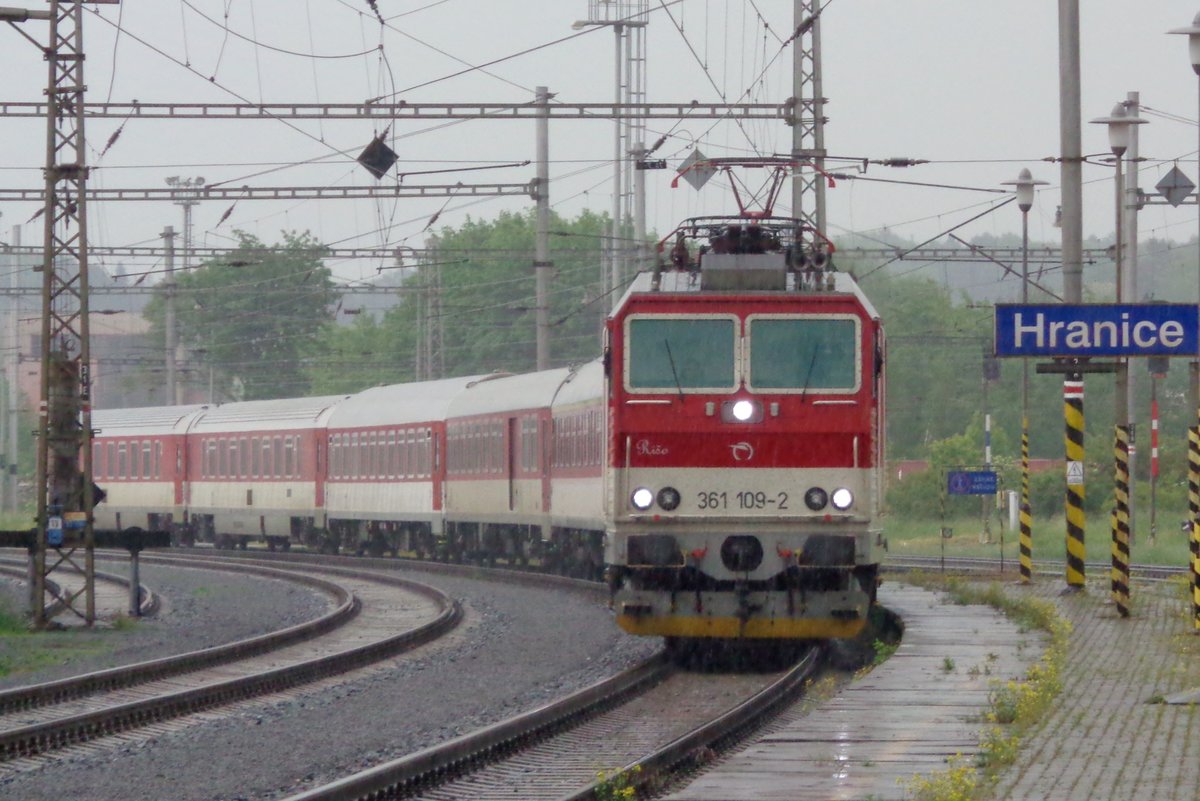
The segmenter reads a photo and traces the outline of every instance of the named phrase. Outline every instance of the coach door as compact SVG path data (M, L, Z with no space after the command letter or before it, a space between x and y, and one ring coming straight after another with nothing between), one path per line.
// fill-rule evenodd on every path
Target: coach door
M517 480L519 464L519 449L521 441L520 432L520 422L518 418L510 417L507 422L506 457L507 461L506 468L508 487L508 506L510 512L518 509L518 493Z

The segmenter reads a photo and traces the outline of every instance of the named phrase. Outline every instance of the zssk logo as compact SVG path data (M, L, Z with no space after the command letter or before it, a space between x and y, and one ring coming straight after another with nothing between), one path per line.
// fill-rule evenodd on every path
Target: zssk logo
M753 459L755 452L753 446L749 443L744 441L730 445L733 460L736 462L747 462Z

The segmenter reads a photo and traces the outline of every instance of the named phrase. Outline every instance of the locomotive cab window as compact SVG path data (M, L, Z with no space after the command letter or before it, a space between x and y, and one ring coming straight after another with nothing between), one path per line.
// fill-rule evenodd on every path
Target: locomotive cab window
M733 317L697 316L652 317L635 315L627 319L625 335L625 380L627 390L635 392L726 391L736 389L737 366L736 361L737 319Z
M857 355L859 351L859 321L853 316L826 315L798 317L752 316L748 322L749 385L751 389L790 392L856 392L860 379Z

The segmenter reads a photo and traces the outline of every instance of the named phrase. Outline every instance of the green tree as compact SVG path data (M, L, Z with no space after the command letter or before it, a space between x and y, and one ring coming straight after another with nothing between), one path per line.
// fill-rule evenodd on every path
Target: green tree
M503 370L521 373L534 369L536 360L536 313L535 280L532 261L534 249L534 213L503 213L493 221L467 220L460 228L439 231L435 244L441 306L444 359L447 373L459 375ZM599 354L604 315L613 300L601 297L601 244L608 218L586 211L570 222L553 215L550 258L553 268L548 296L551 363L561 365L593 358ZM429 271L413 282L415 287L429 286L434 278Z
M415 378L413 329L403 324L403 314L392 309L380 322L369 315L361 315L349 326L326 323L317 341L308 348L303 371L308 380L311 392L318 395L352 393L371 386L411 381Z
M248 233L238 231L238 247L226 255L208 261L177 279L176 317L180 343L211 368L218 388L217 399L241 396L248 399L300 396L310 392L308 377L301 369L301 356L312 346L324 325L332 319L337 296L328 270L320 261L326 249L308 233L283 232L283 242L270 248ZM164 302L160 295L150 303L146 313L157 341L162 341Z
M496 371L529 372L536 367L536 318L533 213L502 213L492 221L469 219L459 228L443 228L429 243L430 254L402 284L399 304L388 311L379 323L364 318L350 327L326 325L314 345L307 350L305 374L314 392L348 392L377 384L414 380L417 350L430 330L438 330L441 342L441 369L426 374L463 375ZM612 299L601 296L601 246L608 218L585 211L573 221L552 216L550 260L553 266L548 296L551 364L562 365L588 360L599 356L603 321Z

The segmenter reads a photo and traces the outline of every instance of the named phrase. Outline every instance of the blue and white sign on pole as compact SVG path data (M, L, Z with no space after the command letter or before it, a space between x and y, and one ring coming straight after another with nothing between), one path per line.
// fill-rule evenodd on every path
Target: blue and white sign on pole
M998 477L996 472L988 470L967 471L951 471L947 473L947 492L951 495L995 495L998 490Z
M1164 356L1195 357L1200 350L1200 306L1193 304L998 304L995 308L995 354L999 357L1075 357Z

